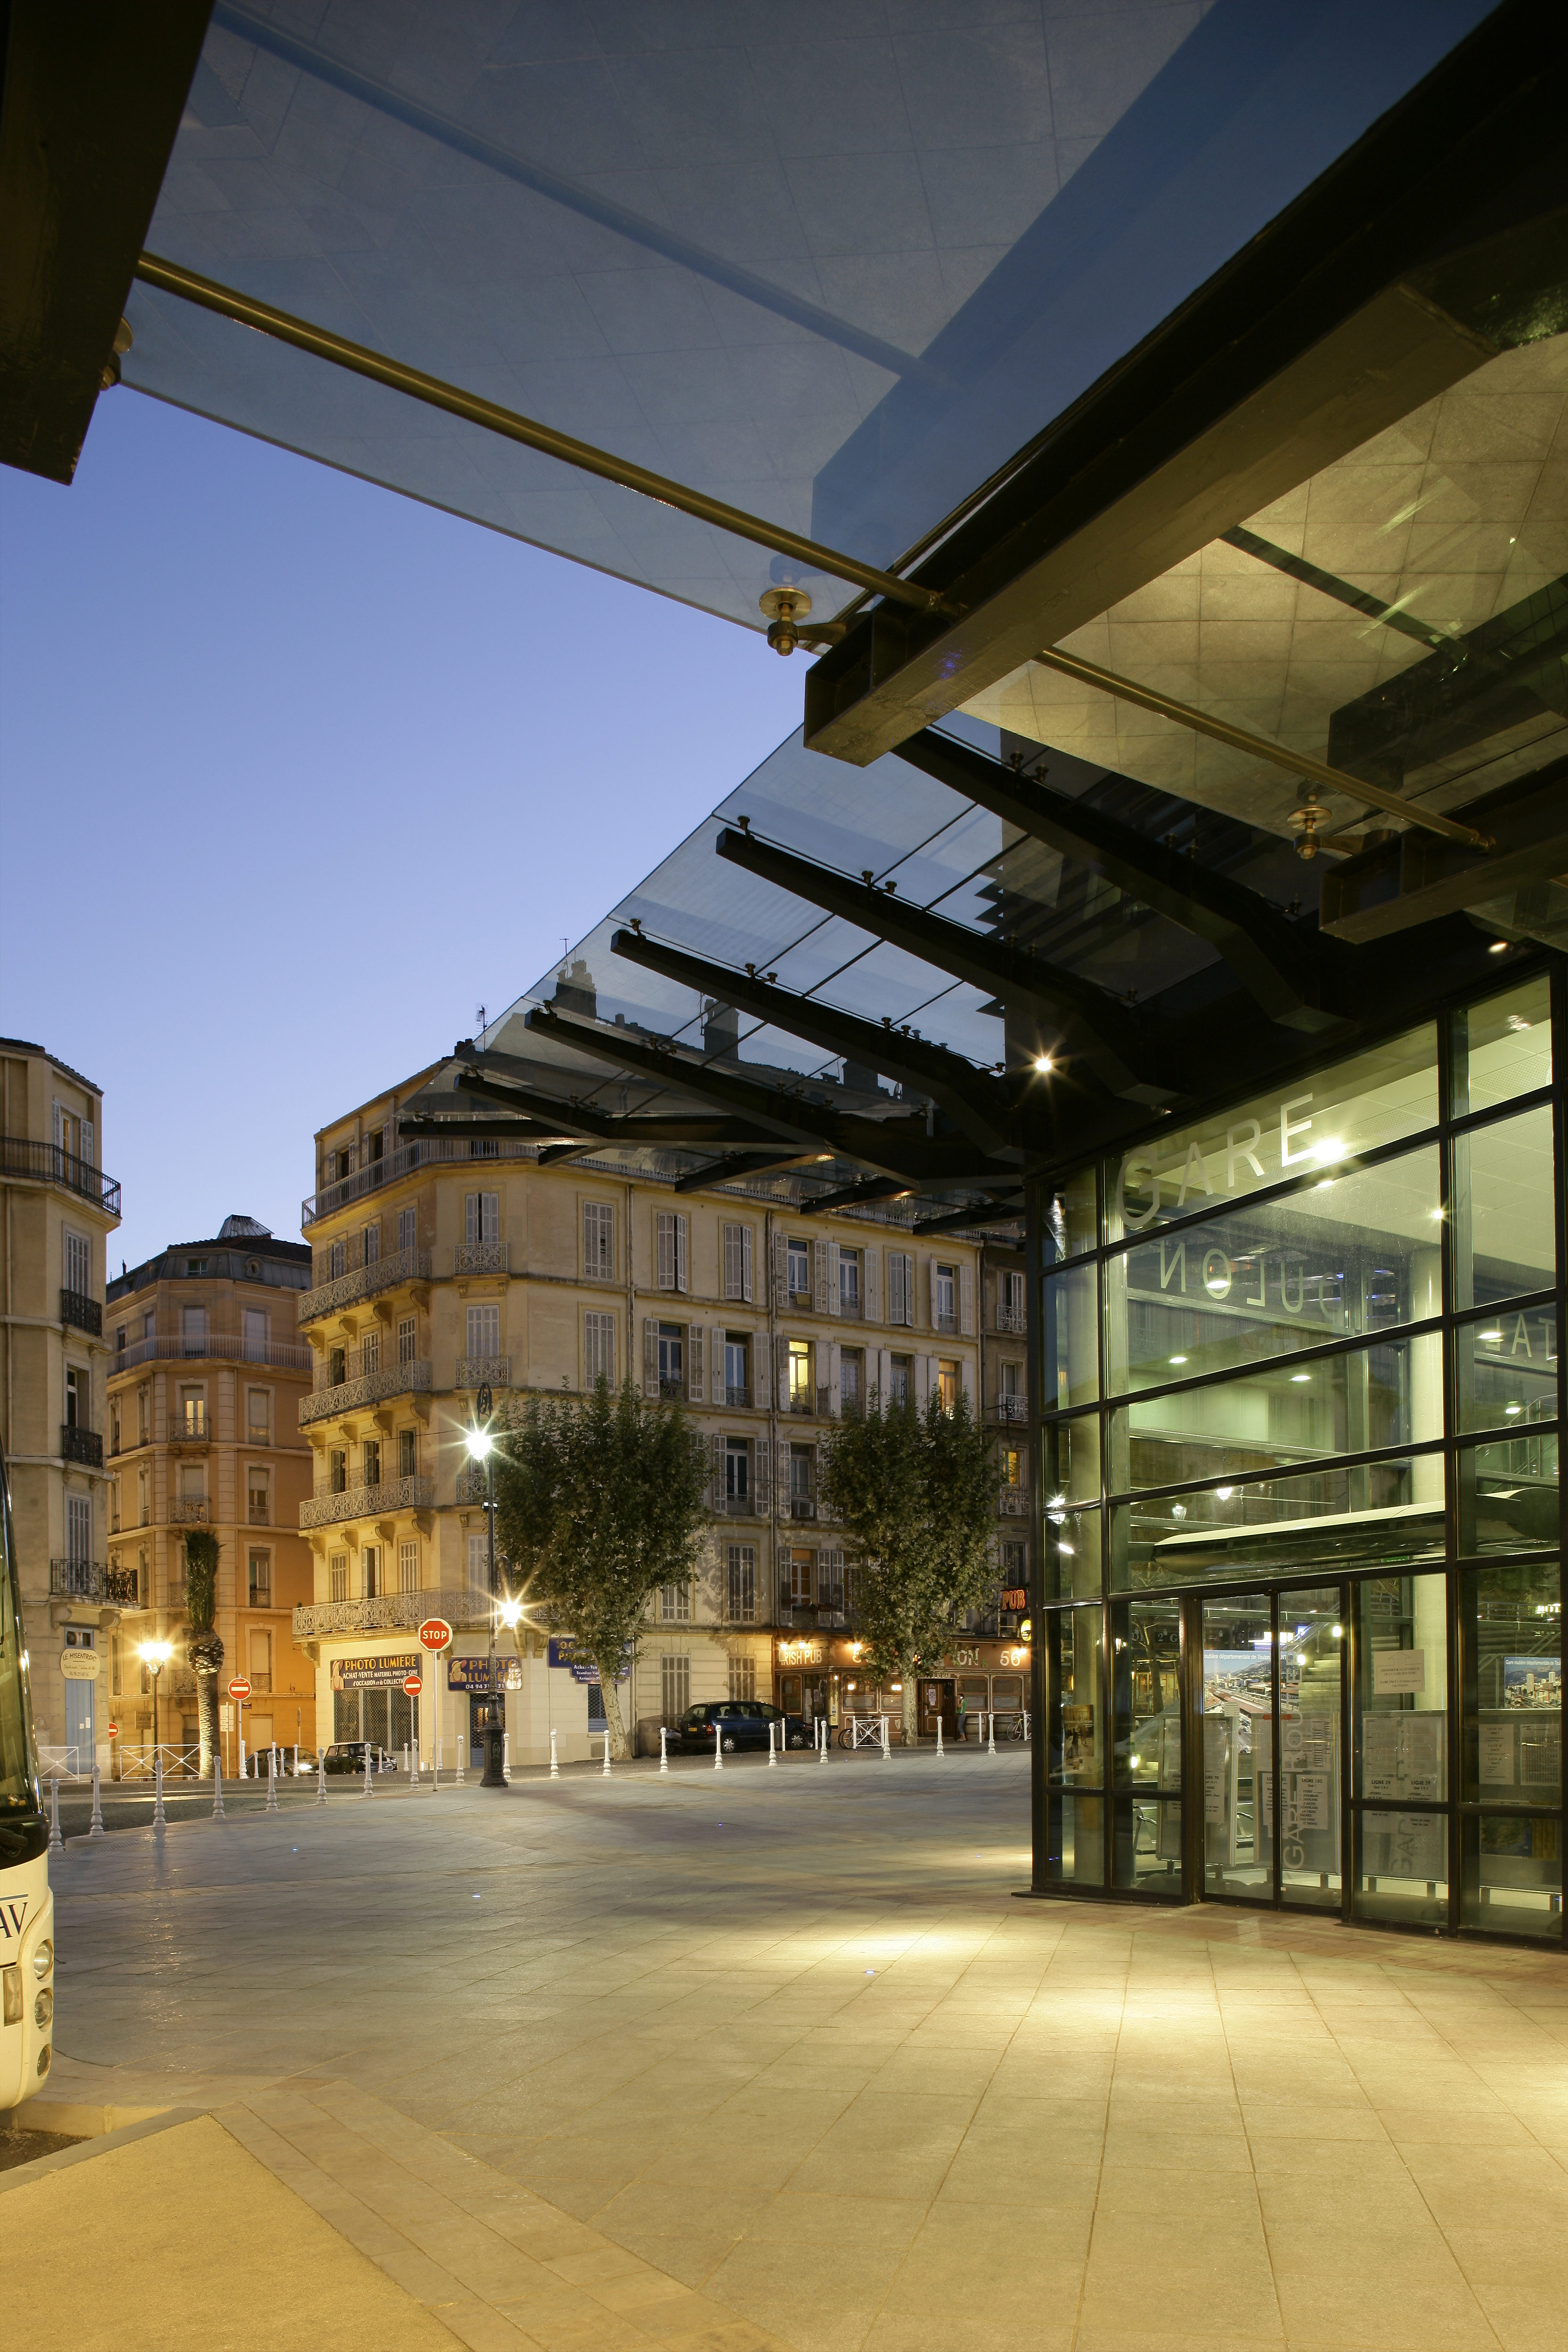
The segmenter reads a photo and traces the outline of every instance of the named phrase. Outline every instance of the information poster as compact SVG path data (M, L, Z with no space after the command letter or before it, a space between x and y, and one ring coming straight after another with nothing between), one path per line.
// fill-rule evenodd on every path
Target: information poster
M1373 1696L1415 1695L1424 1693L1426 1686L1425 1649L1374 1648L1372 1654Z
M1204 1717L1204 1817L1206 1825L1224 1827L1229 1819L1228 1790L1231 1749L1230 1725L1224 1717L1211 1715Z
M1479 1775L1481 1785L1493 1789L1513 1785L1515 1781L1515 1727L1510 1723L1481 1723L1479 1734Z

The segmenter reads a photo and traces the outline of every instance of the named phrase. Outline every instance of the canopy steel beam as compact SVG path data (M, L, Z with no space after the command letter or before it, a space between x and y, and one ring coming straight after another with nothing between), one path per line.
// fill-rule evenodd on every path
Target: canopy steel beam
M826 1213L852 1206L909 1197L919 1188L889 1177L875 1177L838 1187L802 1203L815 1213Z
M1007 1099L998 1084L961 1056L925 1041L906 1039L895 1029L854 1016L748 973L740 972L625 929L616 929L610 941L614 953L702 994L707 994L849 1061L927 1092L984 1150L1005 1150L1011 1139L1012 1121Z
M673 1189L678 1192L692 1192L741 1177L780 1171L833 1157L819 1151L781 1150L777 1152L738 1150L676 1178Z
M1103 877L1128 896L1214 946L1268 1017L1286 1026L1310 1031L1332 1027L1342 1016L1324 998L1337 999L1349 982L1342 952L1323 947L1316 932L1298 930L1258 894L1225 877L1207 872L1100 811L1025 777L971 748L928 730L900 747L898 756L1016 827Z
M917 1220L911 1231L918 1235L934 1234L968 1229L988 1229L1022 1223L1026 1212L1021 1193L1015 1207L1000 1205L990 1208L966 1208Z
M728 827L714 844L719 855L796 897L898 946L933 966L1067 1033L1067 1051L1078 1053L1114 1093L1147 1090L1162 1100L1178 1088L1167 1049L1157 1046L1145 1029L1095 983L1037 960L1000 940L987 940L948 918L909 905L892 894Z

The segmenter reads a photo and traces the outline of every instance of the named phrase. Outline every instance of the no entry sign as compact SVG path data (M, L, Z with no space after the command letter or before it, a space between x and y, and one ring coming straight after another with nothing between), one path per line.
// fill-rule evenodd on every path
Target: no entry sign
M418 1629L418 1638L425 1650L438 1654L449 1645L453 1637L453 1629L449 1623L439 1618L432 1618L422 1622Z
M241 1702L248 1699L252 1694L252 1685L250 1681L244 1677L236 1677L230 1681L227 1686L230 1698Z
M421 1695L422 1682L420 1675L411 1673L405 1678L403 1685L404 1692L412 1697Z

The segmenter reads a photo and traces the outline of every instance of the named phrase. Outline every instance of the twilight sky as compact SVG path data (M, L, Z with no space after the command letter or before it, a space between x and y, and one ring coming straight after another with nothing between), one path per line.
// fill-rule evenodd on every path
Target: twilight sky
M782 662L751 634L122 389L102 398L69 490L0 467L0 1031L38 1041L104 1088L102 1165L123 1184L124 1222L109 1242L110 1272L245 1211L296 1239L316 1128L445 1050L536 978L799 721L805 661Z

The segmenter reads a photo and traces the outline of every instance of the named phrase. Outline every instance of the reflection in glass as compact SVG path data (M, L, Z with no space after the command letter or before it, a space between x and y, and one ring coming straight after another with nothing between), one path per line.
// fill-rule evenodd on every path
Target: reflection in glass
M1098 1597L1101 1588L1101 1512L1097 1507L1082 1511L1047 1508L1045 1517L1046 1559L1046 1598L1053 1600L1087 1600Z
M1054 1185L1046 1203L1045 1220L1048 1237L1048 1256L1058 1260L1074 1257L1096 1247L1098 1240L1095 1169L1090 1165Z
M1052 1789L1047 1796L1047 1847L1046 1874L1047 1880L1086 1886L1101 1886L1105 1881L1103 1844L1106 1801L1103 1796L1074 1794Z
M1136 1887L1152 1894L1178 1898L1182 1889L1182 1806L1180 1795L1166 1800L1147 1792L1120 1796L1114 1800L1114 1884L1120 1887Z
M1355 1812L1359 1863L1352 1898L1357 1918L1409 1926L1441 1927L1447 1923L1448 1907L1448 1817L1442 1811L1402 1811L1368 1808Z
M1201 1388L1140 1401L1113 1412L1110 1420L1110 1488L1122 1493L1205 1478L1254 1478L1261 1472L1328 1456L1442 1439L1440 1334L1387 1342L1292 1368L1289 1360Z
M1112 1506L1110 1527L1112 1591L1166 1587L1205 1579L1279 1576L1299 1566L1336 1572L1401 1559L1442 1559L1445 1538L1441 1454L1352 1468L1326 1467L1306 1474L1173 1496L1154 1496ZM1429 1477L1436 1491L1428 1498L1419 1491Z
M1552 1427L1527 1427L1519 1436L1458 1448L1455 1459L1460 1552L1466 1556L1531 1549L1555 1549L1559 1538L1557 1431Z
M1204 1601L1201 1707L1205 1891L1210 1895L1268 1898L1272 1893L1272 1864L1263 1837L1257 1782L1260 1748L1266 1758L1272 1709L1272 1637L1268 1597L1251 1595Z
M1353 1587L1356 1634L1354 1793L1363 1800L1405 1804L1447 1802L1447 1577L1443 1573L1368 1578Z
M1042 1288L1042 1345L1044 1360L1041 1391L1042 1411L1048 1412L1094 1401L1099 1395L1096 1268L1093 1263L1046 1277Z
M1341 1717L1345 1631L1337 1585L1283 1592L1279 1602L1279 1885L1286 1904L1338 1909L1341 1898ZM1274 1793L1269 1766L1271 1725L1258 1725L1263 1743L1258 1769L1258 1790L1265 1836L1272 1825Z
M1464 1925L1498 1933L1558 1937L1562 1937L1563 1873L1561 1819L1483 1813L1461 1818L1462 1853L1461 1916Z
M1462 1796L1466 1801L1554 1808L1562 1803L1563 1671L1560 1568L1552 1561L1503 1566L1466 1572L1461 1584L1461 1654L1463 1661Z
M1455 1017L1454 1116L1478 1112L1551 1084L1552 1057L1549 977L1541 973Z
M1104 1781L1104 1727L1100 1686L1103 1618L1098 1605L1046 1613L1048 1722L1047 1772L1053 1782L1099 1788Z
M1121 1602L1112 1610L1112 1706L1115 1779L1118 1784L1176 1794L1181 1789L1180 1628L1178 1606L1173 1601Z
M1544 1306L1500 1311L1459 1328L1455 1337L1459 1431L1496 1430L1525 1436L1556 1419L1557 1332L1555 1305L1550 1302Z
M1454 1139L1455 1303L1460 1307L1487 1305L1554 1287L1556 1276L1552 1129L1551 1108L1543 1107L1515 1118L1500 1120Z
M1097 1502L1100 1495L1100 1461L1099 1413L1091 1413L1074 1419L1047 1425L1043 1434L1043 1478L1047 1509L1051 1509L1054 1498L1063 1503Z
M1137 1391L1296 1352L1337 1339L1370 1336L1440 1312L1438 1158L1433 1148L1377 1167L1336 1176L1331 1161L1306 1190L1136 1244L1108 1265L1108 1394ZM1338 1153L1343 1147L1331 1138L1320 1148Z

